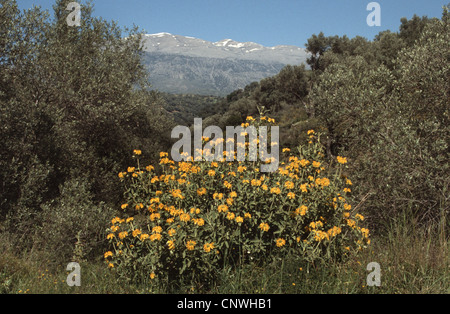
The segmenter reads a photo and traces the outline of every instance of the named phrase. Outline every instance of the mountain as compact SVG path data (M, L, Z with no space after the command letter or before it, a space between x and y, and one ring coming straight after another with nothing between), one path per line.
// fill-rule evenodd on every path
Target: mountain
M268 47L252 42L241 43L230 39L226 39L216 42L211 42L196 38L165 33L145 35L143 43L144 47L144 62L150 74L150 79L153 88L160 91L179 94L184 93L206 95L224 96L251 83L277 74L286 64L298 65L305 62L308 55L304 48L293 46L282 46Z

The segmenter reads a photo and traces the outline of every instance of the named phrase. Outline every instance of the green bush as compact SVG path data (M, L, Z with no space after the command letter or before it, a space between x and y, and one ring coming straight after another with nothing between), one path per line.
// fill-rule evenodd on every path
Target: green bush
M370 64L360 56L341 57L326 68L316 81L309 96L317 117L325 121L331 141L331 153L336 154L345 154L353 160L348 171L356 183L355 194L364 204L372 223L379 226L406 211L411 212L420 222L443 224L448 213L448 180L449 174L448 151L450 135L448 103L449 103L449 22L447 10L445 8L442 20L435 19L427 21L419 39L413 46L401 50L391 62L390 69L383 65Z
M218 271L229 265L235 267L248 263L264 264L291 256L310 263L321 260L340 259L355 251L362 250L369 242L368 229L360 227L363 216L355 212L347 202L347 196L351 191L351 181L341 174L347 160L341 156L331 165L325 162L320 136L311 129L308 133L310 144L298 148L298 153L290 154L289 149L282 150L288 160L274 173L259 173L259 162L205 162L173 162L162 151L160 163L164 171L158 177L152 166L142 167L138 161L138 167L131 167L118 175L126 184L125 202L122 206L123 212L112 220L108 233L111 249L104 254L109 267L128 280L150 279L158 283L181 282L211 283ZM266 120L255 121L250 117L246 120L258 124Z
M34 238L36 248L51 255L51 260L55 263L66 264L73 261L80 262L87 260L93 260L105 246L105 239L103 231L107 226L106 220L112 215L113 211L103 203L97 204L93 202L88 180L84 180L77 179L65 182L61 189L61 193L60 197L42 206L42 211L38 217L41 222Z

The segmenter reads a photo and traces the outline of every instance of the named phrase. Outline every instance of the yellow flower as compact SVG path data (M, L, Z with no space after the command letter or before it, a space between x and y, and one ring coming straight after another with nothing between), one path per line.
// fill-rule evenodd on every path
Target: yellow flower
M190 215L188 213L184 213L180 215L180 218L179 216L180 221L187 222L190 220Z
M367 238L369 235L369 230L365 228L361 228L361 230L360 230L364 237Z
M223 198L223 193L214 193L213 195L213 199L215 200L217 199L219 200Z
M242 223L243 222L243 218L241 216L237 216L235 220L237 223Z
M200 218L196 219L193 219L194 224L198 225L199 226L203 226L205 223L204 219Z
M245 213L244 216L244 218L246 218L250 219L251 218L251 214L249 213Z
M141 230L137 229L135 229L135 231L134 229L132 233L133 237L139 236L137 235L141 234Z
M294 199L295 197L295 193L291 192L290 191L287 195L289 199Z
M175 248L175 244L174 241L170 240L168 241L167 242L167 243L169 250L173 250Z
M125 209L128 205L129 204L122 204L121 207L121 209Z
M166 152L160 152L160 158L162 158L168 156L168 153Z
M303 216L306 215L307 210L308 210L307 206L303 205L301 206L295 210L295 214Z
M354 220L350 219L347 220L347 225L352 228L355 227L356 223Z
M284 152L290 152L290 149L289 148L285 148L281 151Z
M171 162L168 158L163 158L160 160L160 164L167 164Z
M312 165L314 166L312 167L319 168L321 164L321 163L317 161L313 161Z
M252 116L248 116L246 119L246 121L254 121L255 120Z
M113 263L109 263L108 266L108 268L114 268L114 264Z
M328 230L327 233L330 237L333 237L341 233L341 228L336 226L334 226L334 227Z
M173 223L174 219L173 217L166 219L166 223L169 224Z
M361 214L357 214L356 213L355 218L362 221L364 220L364 216L360 215Z
M228 210L228 206L224 204L218 206L218 211L221 212L227 212Z
M317 178L315 182L317 185L322 186L329 186L330 184L330 180L327 178Z
M132 217L130 217L126 219L126 223L128 223L134 220L134 218Z
M300 188L302 192L307 192L307 184L305 183L306 184L302 184L301 183Z
M350 179L346 179L346 184L348 185L352 185L352 183Z
M119 172L118 174L119 178L122 178L120 179L124 178L124 176L123 172Z
M157 233L161 233L162 231L162 227L160 226L156 226L152 228L152 232Z
M225 187L229 189L233 188L232 187L232 184L227 181L224 181L223 185L224 183L224 187Z
M124 239L127 235L128 237L128 232L126 231L122 231L124 232L119 233L119 238L122 239Z
M285 245L286 241L284 239L280 238L279 238L277 239L276 240L276 245L277 247L281 247Z
M209 170L208 172L208 176L212 176L211 177L215 175L215 171L213 170Z
M235 177L236 177L236 173L233 171L229 172L228 171L228 175Z
M141 155L142 153L142 151L140 150L135 150L132 152L136 155Z
M192 240L188 240L190 241L187 241L186 246L188 250L194 250L196 243L196 242Z
M141 203L137 204L135 207L137 210L145 208L143 207L145 206Z
M129 172L134 172L135 171L135 167L128 167L127 170Z
M344 204L344 209L346 210L350 210L352 206L348 204Z
M160 201L159 197L155 197L157 198L151 198L150 200L150 204L157 203L161 202Z
M203 247L205 252L210 252L212 248L213 250L214 248L214 243L205 243Z
M197 189L197 193L199 197L200 196L206 194L206 188L202 187L202 188Z
M312 130L308 130L307 133L307 135L314 134L315 134L315 131L311 129Z
M274 194L278 194L277 195L281 193L280 187L279 189L278 187L274 187L270 189L270 193Z
M329 235L325 232L318 230L316 231L315 232L314 239L318 242L319 242L324 239L329 239Z
M254 186L261 186L262 183L261 180L253 179L251 181L251 185Z
M228 212L226 218L230 220L233 220L235 218L235 214L231 212Z
M286 181L285 183L285 187L288 189L293 189L294 187L294 183L291 181Z
M141 234L140 236L140 240L143 241L149 238L150 236L147 234Z
M310 162L307 160L303 159L299 161L300 165L303 167L307 166Z
M261 223L259 226L259 228L263 231L267 232L269 229L270 228L268 224L266 223Z
M155 273L152 272L149 276L151 280L152 278L152 280L156 277Z
M176 230L172 228L169 230L168 231L168 235L170 236L174 236L176 234Z
M160 214L158 213L152 213L150 216L150 220L153 221L160 218Z
M347 161L346 157L337 156L337 159L338 163L343 164L347 163Z
M113 238L116 236L112 233L111 233L107 235L107 238L108 240Z
M155 233L150 236L150 239L153 243L155 240L159 240L157 241L161 240L162 237L160 233Z
M177 198L184 199L184 196L182 194L180 189L174 189L176 190L172 190L171 193L173 197Z
M110 251L104 253L104 258L107 259L110 255L112 258L113 255L114 254Z
M344 188L343 191L347 193L350 193L351 191L352 190L348 188Z
M154 167L152 165L148 165L147 167L146 165L146 170L150 172L150 171L154 170Z

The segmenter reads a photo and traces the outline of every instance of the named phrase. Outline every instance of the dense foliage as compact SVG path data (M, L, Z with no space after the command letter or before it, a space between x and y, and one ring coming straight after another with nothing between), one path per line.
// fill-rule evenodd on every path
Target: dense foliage
M35 245L56 252L66 259L70 255L77 241L85 242L88 251L102 239L100 231L111 207L117 203L120 187L114 179L114 172L130 162L129 151L132 147L141 147L155 153L167 147L168 132L170 125L156 106L157 100L154 94L147 92L147 75L140 61L141 39L137 29L129 30L125 39L117 25L91 16L92 6L82 6L82 27L69 27L66 22L66 8L68 1L57 1L54 7L54 20L50 19L48 13L36 8L20 13L14 0L2 0L0 11L0 100L1 104L0 125L0 162L1 200L0 215L2 220L7 219L6 226L21 247Z
M108 230L111 248L104 256L109 267L128 280L153 280L155 285L181 285L191 283L203 286L213 283L225 267L237 268L249 263L263 265L288 258L310 263L320 261L341 260L352 252L362 250L369 242L369 230L361 226L364 217L349 205L346 195L351 192L352 182L341 173L348 160L338 156L332 167L324 159L323 146L320 142L320 135L313 130L308 130L309 143L291 154L289 149L282 149L288 162L283 162L274 173L261 173L259 166L262 161L226 161L225 156L219 161L193 160L174 163L164 151L160 153L160 164L164 168L161 175L156 174L152 165L144 166L139 163L140 150L134 150L138 164L118 174L126 184L125 202L121 207L124 213L112 219L112 224ZM258 126L274 121L263 116L260 120L247 116L246 123Z
M445 217L448 213L449 157L450 124L449 117L449 90L450 30L448 12L445 8L442 19L419 19L415 17L409 22L402 20L401 34L383 33L372 44L377 54L372 57L366 53L355 56L335 52L331 49L324 53L322 57L327 65L314 83L308 99L316 114L328 128L333 154L343 154L351 157L354 162L351 172L355 179L366 183L359 185L359 197L368 196L365 206L375 220L384 221L404 210L411 211L419 221L445 223ZM377 50L388 37L395 47ZM402 47L393 58L384 53L396 51L398 47Z
M245 115L257 114L262 107L276 118L281 128L281 144L292 148L308 140L302 134L311 128L324 132L327 156L345 155L352 160L348 173L359 183L352 196L364 205L370 220L379 229L391 219L406 211L420 222L443 230L448 229L448 190L450 173L448 160L450 135L449 118L449 18L448 7L444 7L442 19L415 16L409 20L403 17L399 32L384 31L379 33L372 42L360 36L350 39L346 36L313 35L305 45L312 56L307 61L313 71L308 71L302 66L288 66L277 75L252 84L227 96L226 112L208 118L205 124L226 125L231 122L242 122Z

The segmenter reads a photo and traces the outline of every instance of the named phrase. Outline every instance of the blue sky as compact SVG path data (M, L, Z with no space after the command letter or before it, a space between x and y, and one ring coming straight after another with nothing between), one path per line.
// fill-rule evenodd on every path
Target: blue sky
M377 0L381 7L381 27L368 27L366 19L370 12L365 9L372 0L186 0L94 0L94 15L118 22L120 26L131 26L135 24L148 33L168 32L173 34L196 37L213 42L229 38L240 42L253 41L267 46L284 45L294 45L303 47L311 35L323 31L326 36L337 35L346 35L351 38L360 35L372 40L377 33L384 30L398 31L401 17L410 18L415 15L441 18L442 6L450 2L450 0ZM29 8L35 4L51 10L54 0L17 0L21 9ZM74 1L84 4L85 0Z

